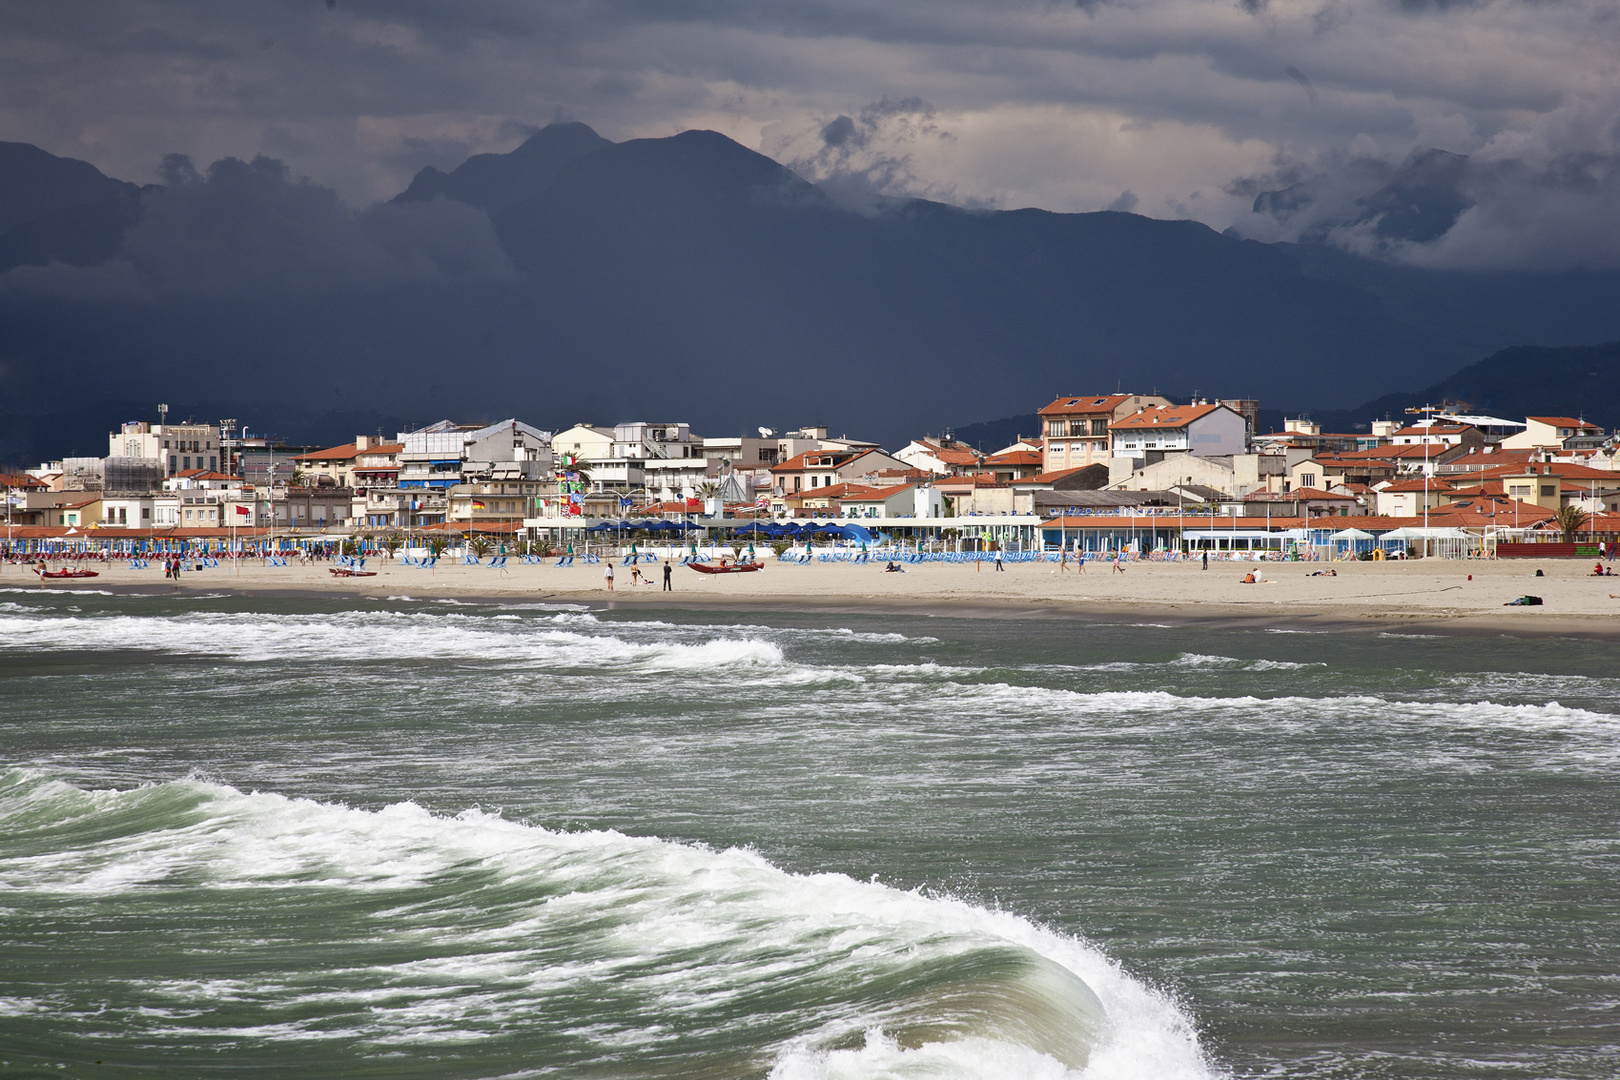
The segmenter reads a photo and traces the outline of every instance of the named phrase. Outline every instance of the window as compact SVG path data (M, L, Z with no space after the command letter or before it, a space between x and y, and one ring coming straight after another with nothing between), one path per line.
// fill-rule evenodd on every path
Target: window
M1070 421L1068 434L1071 436L1078 436L1087 434L1088 426L1086 419Z
M1100 418L1091 420L1091 435L1106 435L1108 421L1104 418Z
M1303 487L1316 487L1317 483L1317 478L1315 474L1307 473L1300 474L1300 482Z
M1540 488L1540 496L1547 497L1553 496L1557 493L1557 489L1555 485L1542 485Z
M813 489L818 486L818 477L814 476L810 476L810 487Z
M169 458L169 470L172 472L177 469L177 462L178 460L176 456L171 455Z
M1050 437L1063 437L1065 433L1065 422L1061 420L1053 420L1049 422L1048 431Z
M143 520L150 520L151 516L151 509L143 507L142 510L141 516Z

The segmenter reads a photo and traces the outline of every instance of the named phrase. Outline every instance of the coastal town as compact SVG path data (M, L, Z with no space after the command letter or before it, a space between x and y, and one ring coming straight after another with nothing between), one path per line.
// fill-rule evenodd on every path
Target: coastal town
M5 550L13 560L278 553L481 557L487 552L538 559L592 550L618 555L655 546L705 560L702 547L747 538L750 554L765 540L780 559L850 555L926 558L1170 558L1359 560L1613 554L1620 535L1620 440L1576 416L1482 416L1450 403L1347 433L1326 432L1306 418L1290 419L1280 431L1258 431L1259 405L1250 399L1173 401L1157 395L1115 394L1058 397L1037 410L1040 428L998 447L970 446L946 432L889 448L821 426L715 437L699 435L686 423L579 424L554 432L514 418L490 424L440 422L389 437L380 434L329 447L292 446L228 420L172 422L161 405L156 421L130 420L109 434L105 457L69 457L0 477L6 492Z

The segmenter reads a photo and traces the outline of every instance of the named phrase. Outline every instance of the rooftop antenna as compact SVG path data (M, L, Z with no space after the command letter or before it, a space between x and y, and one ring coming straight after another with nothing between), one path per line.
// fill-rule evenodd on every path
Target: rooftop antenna
M160 426L166 426L166 418L170 407L166 404L159 404L157 408L160 416Z

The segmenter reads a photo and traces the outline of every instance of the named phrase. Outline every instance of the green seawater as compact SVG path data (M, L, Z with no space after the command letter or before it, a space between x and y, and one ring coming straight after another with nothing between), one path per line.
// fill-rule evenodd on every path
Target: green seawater
M0 1077L1124 1077L1613 1077L1620 1072L1620 652L1609 642L1102 624L1060 617L998 619L387 600L333 602L218 596L148 597L0 590Z

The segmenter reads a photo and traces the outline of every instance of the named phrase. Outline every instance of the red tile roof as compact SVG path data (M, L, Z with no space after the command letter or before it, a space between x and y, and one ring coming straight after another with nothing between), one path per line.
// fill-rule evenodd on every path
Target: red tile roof
M1426 480L1421 478L1397 481L1378 490L1385 492L1417 492L1428 491L1438 493L1451 491L1452 487L1448 482L1438 477L1434 477Z
M1110 425L1110 430L1155 429L1173 429L1185 426L1224 407L1217 404L1161 407L1150 407Z
M1038 411L1039 415L1112 414L1121 405L1136 395L1122 394L1100 396L1074 396L1058 398Z
M343 445L301 455L296 455L295 459L301 461L336 461L352 459L358 453L356 444L352 442Z
M1103 466L1103 462L1096 462L1091 465L1074 467L1066 469L1050 471L1019 481L1020 484L1051 484L1062 478L1087 469Z

